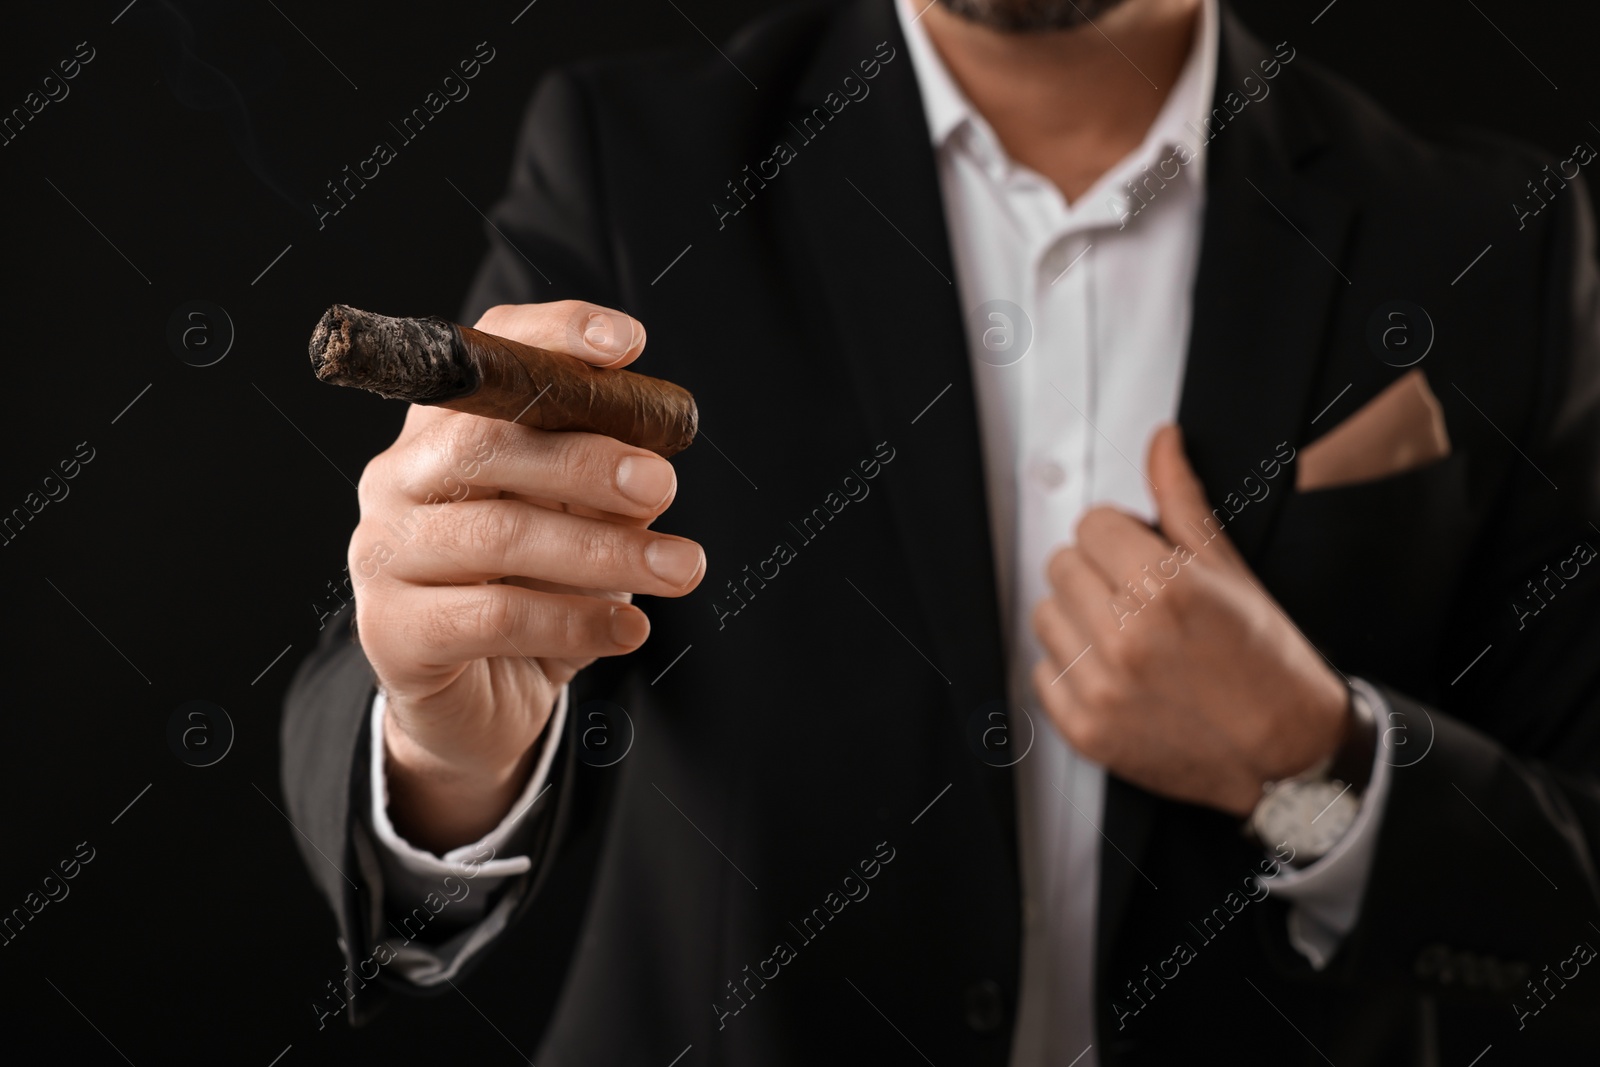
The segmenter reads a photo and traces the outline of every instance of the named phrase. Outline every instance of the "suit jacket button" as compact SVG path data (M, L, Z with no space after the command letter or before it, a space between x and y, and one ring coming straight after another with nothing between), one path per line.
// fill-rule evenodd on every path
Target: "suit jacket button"
M997 1029L1004 1020L1004 1011L1001 990L997 983L989 979L984 979L970 985L965 991L964 1002L966 1023L971 1029L979 1033L988 1033Z

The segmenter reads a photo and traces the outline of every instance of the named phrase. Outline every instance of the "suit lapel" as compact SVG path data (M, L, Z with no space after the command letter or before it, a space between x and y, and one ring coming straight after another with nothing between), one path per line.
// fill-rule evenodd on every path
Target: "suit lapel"
M1282 76L1267 99L1249 105L1208 144L1202 244L1193 299L1191 334L1177 414L1188 455L1213 504L1228 519L1225 528L1248 561L1261 552L1278 509L1292 488L1293 466L1280 473L1265 498L1248 500L1246 477L1262 482L1261 462L1274 460L1279 442L1297 445L1309 417L1310 391L1325 355L1324 342L1333 302L1349 284L1339 268L1353 217L1352 205L1295 174L1324 140L1311 108L1296 97L1290 79ZM1103 992L1114 940L1141 875L1130 864L1143 864L1149 838L1163 801L1118 779L1108 781L1103 829L1127 857L1102 849L1098 952ZM1215 107L1250 74L1260 81L1260 61L1272 55L1223 7Z
M1194 295L1191 336L1178 414L1189 456L1214 505L1233 513L1225 527L1247 560L1257 555L1289 487L1277 482L1263 500L1246 502L1245 477L1262 478L1261 461L1273 459L1280 442L1296 443L1309 412L1310 390L1324 355L1324 343L1333 302L1350 283L1339 267L1354 210L1348 202L1295 174L1296 166L1313 154L1323 138L1310 109L1294 98L1292 84L1279 83L1276 91L1221 130L1209 147L1202 247ZM1224 8L1216 106L1244 80L1269 53Z
M794 129L833 93L836 106L846 74L861 80L859 63L894 50L863 99L846 104L792 166L793 209L776 214L786 238L809 250L821 301L835 332L845 387L852 391L874 442L889 441L897 457L880 482L891 508L914 597L909 603L880 596L896 589L886 573L860 576L861 589L947 681L948 701L936 728L957 741L966 736L967 720L985 701L1004 697L1005 672L976 406L936 167L911 60L889 1L848 4L818 51L811 73L796 91ZM973 755L973 768L1014 857L1014 803L1010 771L986 767Z

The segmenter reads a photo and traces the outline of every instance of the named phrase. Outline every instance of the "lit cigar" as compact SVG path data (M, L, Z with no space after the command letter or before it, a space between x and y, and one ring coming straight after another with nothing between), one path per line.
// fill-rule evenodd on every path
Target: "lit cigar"
M579 359L464 327L441 318L393 318L337 304L327 310L316 324L308 349L318 380L365 389L387 398L441 407L551 431L578 431L602 434L668 457L688 447L696 434L698 417L693 395L675 384L622 369L598 368Z

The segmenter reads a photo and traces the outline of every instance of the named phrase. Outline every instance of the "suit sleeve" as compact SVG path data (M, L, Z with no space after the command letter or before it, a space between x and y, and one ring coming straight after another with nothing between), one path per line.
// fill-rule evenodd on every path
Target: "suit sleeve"
M288 692L282 732L282 785L308 871L334 913L340 949L352 974L370 978L346 1004L333 1007L358 1025L371 1019L394 991L418 992L422 989L388 964L398 957L405 928L397 935L395 901L384 901L381 846L363 809L371 803L370 716L376 681L346 611L328 622L317 650L300 665ZM506 192L490 211L484 229L489 248L464 300L462 321L471 323L490 305L575 298L616 306L612 262L593 162L594 144L586 99L575 76L557 70L545 78L534 93L519 132ZM497 933L526 911L560 854L560 843L575 814L574 761L570 739L546 738L558 747L549 772L548 793L530 816L518 844L525 842L529 868L473 904L497 919ZM603 660L580 673L570 689L573 702L608 692L621 673L616 665ZM432 940L448 935L445 946L475 934L440 922ZM473 952L463 971L475 966L485 953Z
M1509 373L1537 373L1537 386L1520 424L1504 423L1506 472L1493 495L1486 525L1463 571L1452 607L1453 628L1433 669L1432 701L1380 686L1388 704L1379 757L1391 764L1390 790L1359 922L1326 975L1337 981L1461 982L1439 973L1453 959L1470 961L1475 984L1495 988L1503 1004L1525 994L1524 979L1571 956L1577 942L1600 942L1600 886L1594 866L1600 835L1600 566L1593 551L1600 547L1600 283L1594 261L1593 223L1586 190L1574 181L1545 236L1543 293L1537 353L1505 353Z

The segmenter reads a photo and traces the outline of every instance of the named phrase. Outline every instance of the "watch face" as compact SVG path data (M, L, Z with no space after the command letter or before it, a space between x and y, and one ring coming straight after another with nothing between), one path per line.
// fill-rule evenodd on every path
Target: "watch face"
M1270 846L1287 842L1297 855L1312 859L1325 855L1351 825L1359 808L1358 798L1342 783L1327 781L1289 781L1279 782L1261 801L1252 818L1252 824L1259 839Z

